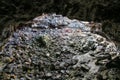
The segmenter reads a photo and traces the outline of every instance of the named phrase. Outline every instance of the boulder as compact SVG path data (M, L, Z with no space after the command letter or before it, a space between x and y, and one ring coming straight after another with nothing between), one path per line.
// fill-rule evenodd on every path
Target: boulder
M15 31L9 38L7 42L4 46L0 53L0 79L2 80L13 79L18 80L16 79L25 80L76 80L107 80L105 79L111 80L115 80L120 79L119 74L120 76L119 63L120 59L119 57L119 53L114 43L110 41L109 41L104 37L100 35L92 33L89 30L90 28L77 20L71 20L66 17L62 17L62 15L51 14L51 15L47 14L41 16L34 19L33 22L36 22L31 26L33 27L24 27ZM51 25L57 27L55 28L47 28L51 26ZM67 26L60 28L56 28L61 25L62 26ZM45 27L46 28L41 28L41 27ZM60 21L62 20L63 22Z

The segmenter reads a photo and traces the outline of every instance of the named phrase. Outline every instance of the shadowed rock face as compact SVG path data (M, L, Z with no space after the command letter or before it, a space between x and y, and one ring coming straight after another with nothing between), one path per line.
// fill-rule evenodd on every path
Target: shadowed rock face
M120 31L119 24L120 20L119 15L120 17L120 0L111 0L107 1L103 0L89 0L91 1L85 0L43 0L45 1L37 0L23 0L25 1L17 0L9 0L11 1L5 0L0 0L0 35L4 36L2 37L4 38L8 37L11 32L10 24L13 27L17 27L20 23L24 23L24 22L29 20L33 18L38 15L42 14L43 13L54 13L61 14L67 16L71 18L76 18L80 20L93 21L103 22L107 20L112 22L109 23L114 25L111 27L110 28L108 23L105 27L104 25L104 32L108 34L112 37L115 39L113 40L120 42L120 40L118 40L119 35ZM6 28L5 29L5 30L2 29ZM112 27L112 32L111 30Z
M6 43L2 48L1 52L0 53L0 79L3 80L9 79L32 80L39 80L37 79L46 80L44 79L53 80L86 80L90 79L95 80L110 79L114 80L119 79L120 72L119 67L115 66L119 64L119 54L114 43L108 41L103 37L97 34L94 34L90 32L89 27L86 26L79 21L75 22L69 19L64 19L63 16L55 15L52 14L48 16L49 15L43 15L32 20L38 19L37 20L37 22L30 26L33 26L31 27L22 27L21 29L17 29L9 38ZM67 27L65 23L65 28L63 24L64 22L68 22L71 21L67 25ZM73 25L72 27L68 26L69 24ZM61 28L57 28L60 27L61 23L62 24ZM52 26L48 25L52 23ZM74 25L77 25L77 29ZM60 19L57 19L56 21L56 17Z
M105 21L104 23L103 21L103 25L102 28L105 33L110 36L113 41L115 42L119 49L120 51L120 35L119 37L120 33L120 24L119 23L115 23L112 21Z

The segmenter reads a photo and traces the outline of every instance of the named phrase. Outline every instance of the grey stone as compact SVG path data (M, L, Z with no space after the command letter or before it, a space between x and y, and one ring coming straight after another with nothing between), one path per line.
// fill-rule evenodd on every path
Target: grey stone
M6 77L14 73L16 77L16 79L25 80L29 79L36 80L56 80L54 79L63 80L87 80L89 79L94 80L98 77L109 79L111 78L114 80L115 78L119 78L119 65L118 67L119 63L120 57L119 59L120 54L117 49L114 43L106 40L105 38L97 34L91 33L89 30L91 29L86 25L84 25L82 21L76 20L72 20L68 18L61 15L51 14L44 14L44 15L37 17L33 20L34 24L30 27L24 27L21 29L16 30L10 37L3 47L0 53L0 76L2 76L1 80L6 80ZM67 26L65 27L59 28L57 29L58 26ZM113 73L117 72L118 75L110 73L114 72ZM109 74L104 76L102 73L107 74ZM111 70L114 68L111 66L114 66L115 70ZM11 80L10 76L9 79L10 80ZM54 27L52 28L49 27ZM3 65L6 64L5 66Z

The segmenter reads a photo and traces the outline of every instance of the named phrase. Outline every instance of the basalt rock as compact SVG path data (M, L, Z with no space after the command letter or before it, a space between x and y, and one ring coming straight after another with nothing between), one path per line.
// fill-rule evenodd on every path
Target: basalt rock
M92 33L89 31L89 27L79 21L74 21L67 18L65 18L60 15L53 15L53 14L46 17L46 15L42 15L41 17L33 19L37 22L33 24L32 27L24 27L15 31L9 38L7 42L4 46L0 53L0 79L3 80L11 80L9 79L18 80L16 79L25 80L100 80L104 79L113 80L120 79L119 74L120 76L119 63L119 52L118 52L116 47L113 42L108 41L103 37L97 34ZM51 25L56 27L55 28L51 27ZM61 28L56 28L59 26L61 26ZM41 28L41 27L45 27L46 28ZM56 20L54 23L54 19Z

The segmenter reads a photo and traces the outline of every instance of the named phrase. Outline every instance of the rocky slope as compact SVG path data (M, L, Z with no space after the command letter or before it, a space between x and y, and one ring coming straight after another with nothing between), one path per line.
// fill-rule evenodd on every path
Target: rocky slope
M120 62L119 53L116 47L113 42L109 41L104 37L100 35L96 34L90 32L90 27L86 26L83 22L76 20L71 20L68 18L61 15L51 14L44 14L44 15L34 18L31 26L24 26L19 29L16 30L8 39L6 43L2 47L0 54L0 79L3 80L11 80L11 79L15 80L19 79L20 80L104 80L119 80L120 78L120 69L119 64Z

